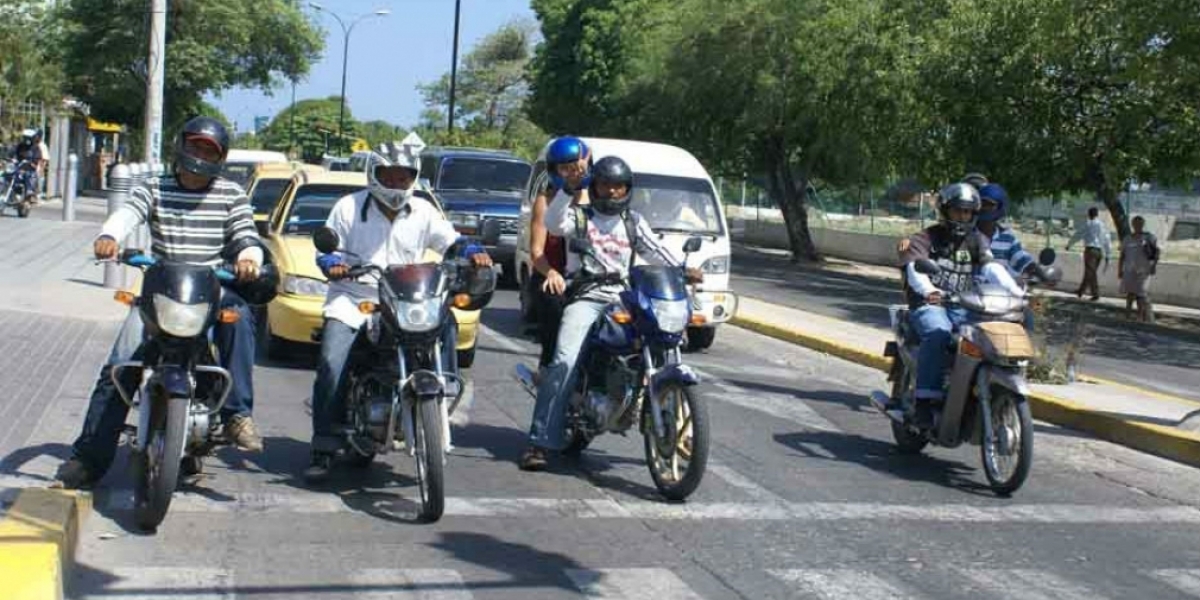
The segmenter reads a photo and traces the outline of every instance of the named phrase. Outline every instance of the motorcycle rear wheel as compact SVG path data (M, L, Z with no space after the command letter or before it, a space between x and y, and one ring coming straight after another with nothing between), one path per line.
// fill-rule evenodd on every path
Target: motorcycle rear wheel
M645 455L652 479L660 493L668 500L678 502L683 501L697 489L705 472L709 450L709 420L706 404L686 386L676 382L669 382L659 388L660 396L659 400L666 436L660 440L655 432L652 414L652 402L646 401L643 405L643 430ZM681 471L680 464L686 462Z
M179 480L180 468L187 425L189 398L170 398L160 395L150 403L149 410L153 411L149 420L151 429L145 451L135 458L135 495L134 518L138 527L146 531L155 531L166 515Z
M27 218L31 211L31 204L28 202L23 202L17 205L17 213L19 218Z
M990 402L993 435L988 436L986 430L981 445L981 458L986 476L993 491L1000 496L1009 496L1022 486L1029 474L1033 458L1033 431L1031 414L1028 402L1007 389L997 388Z
M445 462L443 432L439 402L434 400L416 401L413 410L414 447L421 505L418 517L425 522L435 522L440 519L444 511L444 466Z

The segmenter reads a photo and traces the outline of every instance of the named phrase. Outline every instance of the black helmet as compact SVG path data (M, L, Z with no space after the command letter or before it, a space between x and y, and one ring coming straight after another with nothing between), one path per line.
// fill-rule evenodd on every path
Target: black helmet
M939 193L937 199L938 212L942 221L950 230L956 239L962 239L974 229L981 206L981 201L979 193L972 185L965 183L954 183L943 188ZM951 208L968 209L971 213L971 219L966 222L955 221L950 217L949 212Z
M222 171L230 145L230 137L225 127L218 121L210 117L198 116L186 121L177 139L176 148L176 166L191 173L206 177L217 177ZM196 137L208 139L220 149L220 159L216 162L210 162L185 152L185 141Z
M260 272L260 276L255 280L246 282L238 281L228 284L231 289L250 305L265 305L272 301L277 294L280 281L279 273L268 248L258 239L254 237L242 237L226 247L222 253L224 260L231 264L235 263L239 254L248 247L259 247L263 253L263 262Z
M591 169L591 181L589 185L589 196L592 206L602 214L611 215L619 214L625 210L629 204L634 185L633 172L625 161L615 156L608 156L597 161ZM619 198L601 197L596 188L601 183L625 184L627 190L625 196Z

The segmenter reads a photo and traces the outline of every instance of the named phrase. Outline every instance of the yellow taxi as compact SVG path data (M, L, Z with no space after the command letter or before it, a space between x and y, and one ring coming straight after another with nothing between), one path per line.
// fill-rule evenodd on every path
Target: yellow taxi
M299 170L292 175L266 226L264 240L271 252L280 274L280 294L267 306L266 335L268 354L274 358L282 358L290 345L298 343L318 343L322 324L322 310L327 290L327 281L316 265L316 250L311 237L313 232L323 224L335 203L345 195L365 189L367 183L365 174L358 172L333 172L321 170ZM481 310L464 311L452 307L458 326L457 348L459 367L470 367L475 357L477 332ZM442 260L438 253L428 252L425 258L428 262Z
M321 166L290 163L261 163L254 168L246 185L246 190L253 208L256 225L259 229L260 234L266 234L266 222L282 196L294 173L301 170L312 171L318 171L322 170Z

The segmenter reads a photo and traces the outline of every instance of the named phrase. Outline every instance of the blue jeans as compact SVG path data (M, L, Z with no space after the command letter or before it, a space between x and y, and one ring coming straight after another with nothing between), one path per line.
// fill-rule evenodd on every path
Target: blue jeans
M566 445L565 435L567 407L577 374L576 363L592 326L604 311L608 302L584 299L576 301L566 306L562 315L554 357L549 366L542 373L537 392L537 398L529 433L529 444L550 450L562 450Z
M319 360L312 398L312 426L313 432L311 444L313 453L333 454L343 445L344 435L339 432L339 425L343 424L346 411L344 399L346 380L344 376L351 357L358 352L368 350L368 340L356 329L338 320L326 318L323 325ZM443 367L450 373L458 374L456 349L457 335L457 326L452 316L442 338Z
M944 397L943 383L954 331L957 327L970 321L969 314L966 310L956 307L949 308L939 305L925 305L910 313L910 323L921 339L918 355L917 377L915 395L916 399L938 400Z
M131 309L118 335L107 362L100 372L91 396L82 431L73 445L73 457L83 463L91 475L98 480L107 472L114 460L129 408L120 397L111 379L112 363L141 359L144 328L139 309ZM232 374L232 388L221 413L226 422L234 416L251 416L253 406L253 372L255 352L255 321L249 306L234 292L223 289L220 308L235 308L241 316L235 324L217 324L213 329L212 334L220 355L219 363ZM139 369L127 369L122 374L121 386L127 390L135 390L140 383L142 374Z

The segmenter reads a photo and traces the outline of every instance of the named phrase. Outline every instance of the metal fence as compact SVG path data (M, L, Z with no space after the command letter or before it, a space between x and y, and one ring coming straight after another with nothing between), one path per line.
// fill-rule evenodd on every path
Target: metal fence
M46 138L47 117L45 104L38 102L5 102L0 98L0 145L8 145L14 142L21 131L28 128L36 128L43 132L43 137Z

